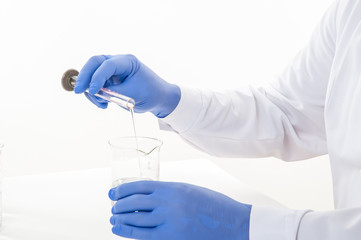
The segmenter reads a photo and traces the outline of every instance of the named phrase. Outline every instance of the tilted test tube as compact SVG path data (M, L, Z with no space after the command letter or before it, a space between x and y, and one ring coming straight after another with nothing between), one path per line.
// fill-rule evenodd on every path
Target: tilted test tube
M101 90L97 93L94 95L105 100L116 104L124 108L129 109L133 109L135 105L135 101L133 99L113 91L106 88L101 88ZM79 72L77 70L73 69L69 69L63 74L62 79L62 85L65 90L69 91L73 91L76 83ZM88 90L85 91L88 92Z

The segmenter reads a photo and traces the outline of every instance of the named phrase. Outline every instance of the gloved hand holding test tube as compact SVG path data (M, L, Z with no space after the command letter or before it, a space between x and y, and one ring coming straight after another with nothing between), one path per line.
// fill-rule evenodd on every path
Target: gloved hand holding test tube
M135 105L135 101L133 99L106 88L101 88L101 89L98 93L94 94L96 96L109 102L115 103L116 104L124 108L129 109L133 109ZM73 69L69 69L63 74L62 81L62 85L65 90L69 91L73 91L76 84L76 83L79 73L77 70ZM90 92L87 89L86 92Z
M96 95L97 94L103 96L108 94L103 91L104 88L123 96L122 98L126 101L130 98L135 101L134 112L141 113L150 112L159 118L163 118L169 115L175 109L179 102L181 95L180 88L176 85L167 82L140 61L134 55L115 55L114 56L106 55L93 56L88 60L79 73L67 75L67 73L64 73L63 80L66 84L63 83L63 87L78 94L84 93L89 100L98 107L104 109L108 107L108 100L104 100L104 98ZM76 79L69 79L77 75ZM111 95L116 98L120 95ZM71 83L66 83L68 81Z

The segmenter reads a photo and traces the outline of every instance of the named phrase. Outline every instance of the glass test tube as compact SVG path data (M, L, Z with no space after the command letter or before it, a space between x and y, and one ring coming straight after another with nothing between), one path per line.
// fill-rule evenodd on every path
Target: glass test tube
M134 108L135 104L135 102L133 99L113 91L106 88L101 88L101 90L96 94L94 95L105 100L116 104L124 108L129 109L129 110ZM77 76L73 76L71 77L70 78L69 83L74 89L77 80ZM88 90L85 91L88 92Z

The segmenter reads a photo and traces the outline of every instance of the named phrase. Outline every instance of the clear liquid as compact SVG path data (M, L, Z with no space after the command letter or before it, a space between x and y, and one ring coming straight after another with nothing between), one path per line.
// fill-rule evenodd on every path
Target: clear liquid
M140 152L145 153L140 149L139 148L138 139L136 131L135 123L134 118L134 108L129 108L129 110L131 114L132 121L134 134L135 138L136 149L139 166L140 175L141 177L147 174L143 171L142 163L142 160L140 154ZM146 157L147 161L146 166L147 166L147 170L151 169L151 160L147 158Z
M132 177L127 177L125 178L120 178L112 182L112 188L116 187L122 184L127 183L138 181L148 181L153 179L148 178Z
M135 139L136 149L139 150L138 140L135 126L134 115L134 108L129 108L130 114L131 112L131 116L133 127L134 135Z
M130 114L131 112L131 117L132 121L134 134L135 142L136 151L137 155L139 168L140 174L142 177L141 163L141 159L139 155L139 150L138 139L136 131L135 123L134 118L134 108L129 108Z

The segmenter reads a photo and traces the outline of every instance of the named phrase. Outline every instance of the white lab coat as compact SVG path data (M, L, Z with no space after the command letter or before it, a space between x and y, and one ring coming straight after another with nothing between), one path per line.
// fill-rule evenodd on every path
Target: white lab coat
M335 205L335 211L318 212L305 210L281 210L257 206L253 206L250 223L250 240L361 240L361 64L361 1L353 0L338 0L333 3L314 32L308 44L294 59L277 80L262 88L249 87L224 93L205 91L181 87L182 95L180 103L170 115L159 122L162 129L175 131L187 142L200 149L213 155L225 157L259 157L274 156L287 161L293 161L310 158L328 153L332 170Z

